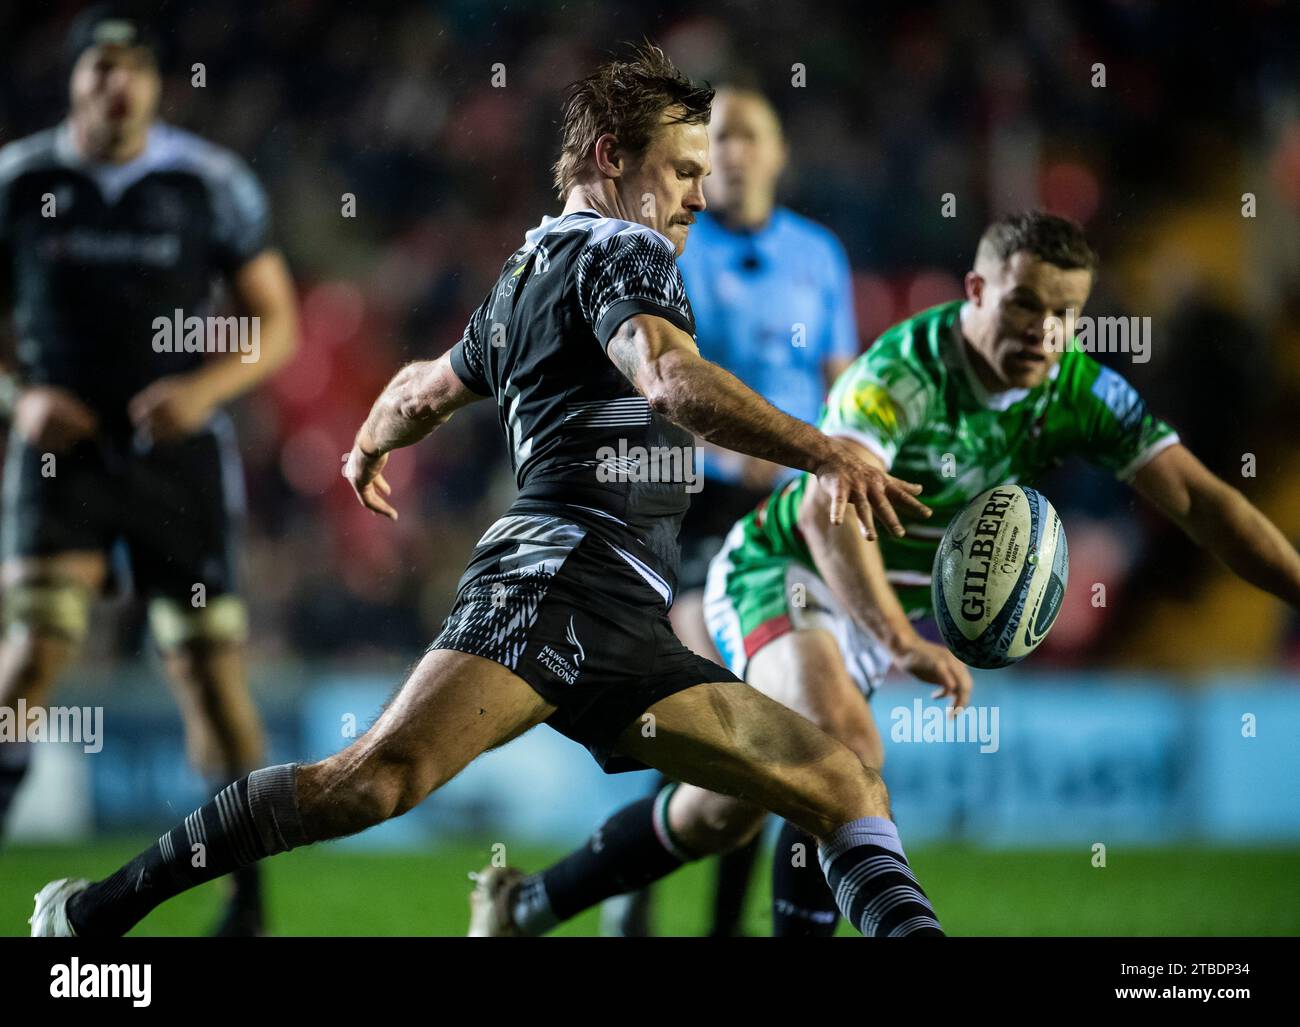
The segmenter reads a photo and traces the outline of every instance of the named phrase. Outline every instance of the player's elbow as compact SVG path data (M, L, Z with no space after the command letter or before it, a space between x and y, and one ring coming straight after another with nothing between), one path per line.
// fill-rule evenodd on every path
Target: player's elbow
M693 362L698 362L701 358L687 354L679 350L672 350L643 363L637 383L640 391L653 411L675 422L679 421L691 408L691 401L695 393L691 371Z
M1196 540L1203 543L1224 533L1225 526L1239 520L1243 512L1252 508L1250 502L1240 490L1215 476L1208 476L1188 488L1186 506L1180 519L1185 530Z
M449 399L443 378L439 373L436 361L420 361L407 365L395 380L391 389L391 407L397 418L408 423L432 426L442 422L449 416Z

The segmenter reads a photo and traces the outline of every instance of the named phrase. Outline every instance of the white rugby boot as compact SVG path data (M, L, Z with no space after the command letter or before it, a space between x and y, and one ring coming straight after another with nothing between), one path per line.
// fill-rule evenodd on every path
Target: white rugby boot
M511 915L510 904L514 891L525 875L517 868L489 866L478 872L469 875L475 884L470 896L471 915L468 937L495 937L518 936L520 932Z
M34 896L35 906L33 914L29 919L32 937L77 937L68 919L67 904L70 898L89 887L91 882L83 878L68 879L64 878L48 883Z

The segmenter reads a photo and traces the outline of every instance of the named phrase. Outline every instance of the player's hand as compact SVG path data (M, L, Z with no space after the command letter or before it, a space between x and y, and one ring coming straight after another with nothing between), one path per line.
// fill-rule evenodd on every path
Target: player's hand
M895 536L903 536L905 532L895 510L895 504L917 517L928 518L932 512L916 498L923 486L896 479L862 457L858 444L832 437L828 440L832 447L832 456L815 470L819 485L829 496L830 524L837 525L843 522L847 505L852 504L858 515L864 537L869 541L875 540L874 516L878 516Z
M947 696L952 697L951 712L964 708L968 705L973 684L969 669L944 646L928 642L918 636L895 655L896 666L920 680L940 686L930 697L937 700Z
M64 452L75 443L94 434L98 426L97 415L69 390L54 386L32 386L22 390L15 404L13 415L13 427L27 443L41 450L58 453Z
M385 499L391 492L391 487L381 474L390 454L369 455L354 444L353 450L343 456L342 475L352 486L361 504L370 510L394 521L398 519L398 513Z
M198 431L209 421L213 412L213 405L202 388L190 376L182 374L163 377L151 383L133 397L128 404L128 414L139 435L153 443L175 442Z

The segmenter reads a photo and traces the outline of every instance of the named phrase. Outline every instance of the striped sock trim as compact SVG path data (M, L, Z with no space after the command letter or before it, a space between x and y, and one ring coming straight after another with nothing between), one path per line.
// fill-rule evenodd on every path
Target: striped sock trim
M906 858L895 823L887 817L864 817L840 826L828 836L819 849L819 860L824 871L838 856L859 845L874 845Z
M887 937L901 937L922 934L942 934L942 928L935 916L923 915L917 915L905 921L890 931Z
M260 843L261 855L269 855L291 850L307 843L296 793L296 778L297 764L282 764L254 771L247 777L247 805Z
M662 788L656 796L652 812L652 824L656 837L665 850L684 863L693 861L699 857L692 852L677 839L669 824L668 807L672 796L679 786L678 782L670 782Z

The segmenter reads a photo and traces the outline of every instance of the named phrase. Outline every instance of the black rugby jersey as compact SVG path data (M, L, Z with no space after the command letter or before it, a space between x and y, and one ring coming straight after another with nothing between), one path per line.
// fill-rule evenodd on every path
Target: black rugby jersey
M26 382L66 386L98 412L107 431L127 430L126 402L141 388L162 376L190 371L204 359L202 353L156 352L154 320L159 317L206 317L213 313L215 279L231 273L267 247L268 207L261 186L244 162L226 149L162 122L152 125L143 153L123 165L86 160L76 151L67 122L0 148L0 277L12 303L19 370Z
M655 412L603 351L615 331L628 317L642 313L661 316L694 337L695 325L670 240L644 225L602 217L594 211L580 211L544 220L507 261L498 280L451 351L452 367L468 389L495 398L520 493L511 512L545 511L605 530L617 522L630 528L668 574L675 577L678 554L676 538L695 478L693 435Z

